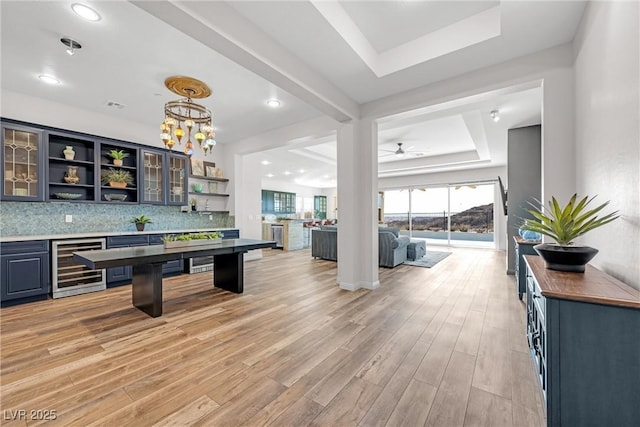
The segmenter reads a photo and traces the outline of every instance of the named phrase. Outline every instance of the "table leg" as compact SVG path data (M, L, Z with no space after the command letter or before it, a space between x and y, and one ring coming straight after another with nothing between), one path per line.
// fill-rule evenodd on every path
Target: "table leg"
M152 317L158 317L162 315L162 263L154 263L156 264L133 265L132 294L132 302L134 306Z
M243 293L243 253L237 253L218 255L214 255L214 286L236 293Z

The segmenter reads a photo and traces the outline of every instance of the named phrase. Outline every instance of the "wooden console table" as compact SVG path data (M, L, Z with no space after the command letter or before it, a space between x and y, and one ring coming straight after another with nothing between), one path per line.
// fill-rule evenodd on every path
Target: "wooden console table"
M524 255L527 267L526 282L527 333L532 358L535 363L546 405L547 426L637 426L640 419L640 292L589 265L584 273L563 272L546 269L540 256Z
M126 266L133 266L132 288L132 302L134 306L153 317L162 316L162 264L168 261L206 256L214 256L214 267L213 280L214 286L236 293L243 293L243 254L250 250L275 247L275 241L270 241L247 239L229 239L217 244L167 249L162 245L120 248L90 251L73 252L73 260L94 269L99 269Z

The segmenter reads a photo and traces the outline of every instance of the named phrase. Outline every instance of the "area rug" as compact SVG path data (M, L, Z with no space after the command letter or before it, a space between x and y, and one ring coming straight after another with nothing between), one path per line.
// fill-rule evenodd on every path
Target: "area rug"
M427 251L426 255L419 259L414 261L407 260L403 264L420 267L431 268L451 254L450 252L432 251Z

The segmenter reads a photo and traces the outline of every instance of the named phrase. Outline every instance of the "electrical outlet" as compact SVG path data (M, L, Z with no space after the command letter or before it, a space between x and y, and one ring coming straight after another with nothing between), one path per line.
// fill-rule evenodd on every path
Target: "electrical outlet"
M72 223L73 220L72 215L65 215L65 222L68 223Z

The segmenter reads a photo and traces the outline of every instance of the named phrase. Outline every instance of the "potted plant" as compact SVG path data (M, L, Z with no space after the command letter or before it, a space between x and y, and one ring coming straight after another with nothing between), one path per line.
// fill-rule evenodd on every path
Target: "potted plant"
M102 172L101 181L104 185L108 184L112 187L123 188L133 183L133 178L130 172L126 170L118 170L111 168L107 170Z
M192 198L190 199L191 209L192 211L196 211L197 209L197 200L196 198Z
M598 213L610 203L608 201L590 210L585 209L594 198L585 197L578 201L578 195L574 194L565 207L561 207L554 196L548 203L548 207L537 201L542 207L538 208L532 203L528 202L534 209L527 210L535 219L525 219L521 229L537 232L554 239L558 244L543 243L533 247L545 261L547 268L561 271L584 272L586 264L598 253L597 249L586 246L573 246L574 239L585 234L589 231L613 221L619 217L616 211L598 218Z
M138 217L135 217L130 221L135 224L138 231L144 231L145 225L148 224L152 224L152 222L150 218L145 216L146 215L142 215Z
M112 158L113 160L113 164L116 166L122 166L123 164L123 159L129 156L130 155L122 150L113 149L109 151L108 156Z
M175 235L166 235L162 239L166 248L170 248L190 246L195 246L217 244L221 244L223 235L221 232L216 232L206 233L202 232L200 233L194 233Z

